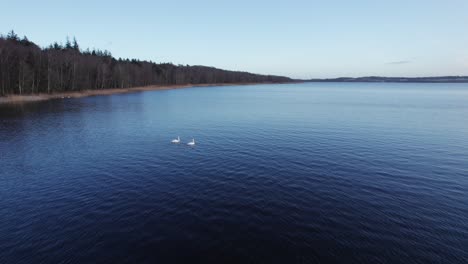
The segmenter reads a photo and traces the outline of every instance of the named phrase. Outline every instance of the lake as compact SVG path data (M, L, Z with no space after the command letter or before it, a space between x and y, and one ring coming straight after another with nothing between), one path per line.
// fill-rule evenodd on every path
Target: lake
M58 100L0 107L0 263L153 263L157 262L250 263L468 263L468 84L334 83L304 83L275 85L204 87ZM176 136L181 136L182 144L170 144ZM197 141L194 147L185 145L193 138Z

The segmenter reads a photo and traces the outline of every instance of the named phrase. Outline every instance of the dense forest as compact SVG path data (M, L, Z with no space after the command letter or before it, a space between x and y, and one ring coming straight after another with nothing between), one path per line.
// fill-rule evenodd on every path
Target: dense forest
M221 70L213 67L176 65L169 63L156 63L149 61L142 61L134 59L115 59L108 51L81 49L75 38L66 40L65 44L54 43L44 48L39 47L25 36L21 38L12 30L5 36L0 34L0 95L67 92L96 89L117 88L126 88L151 85L238 83L285 82L293 81L287 77L261 75L243 72Z

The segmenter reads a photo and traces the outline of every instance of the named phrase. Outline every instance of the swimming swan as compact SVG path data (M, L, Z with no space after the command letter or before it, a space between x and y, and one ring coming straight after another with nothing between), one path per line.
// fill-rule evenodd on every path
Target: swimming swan
M175 143L180 143L180 138L178 135L177 139L174 139L170 142Z
M193 138L192 141L188 143L187 144L187 145L192 146L196 145L195 144L195 140Z

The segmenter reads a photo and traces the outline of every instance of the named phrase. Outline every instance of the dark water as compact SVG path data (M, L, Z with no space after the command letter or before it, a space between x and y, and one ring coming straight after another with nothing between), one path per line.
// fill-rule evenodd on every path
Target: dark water
M0 263L145 263L166 262L312 263L325 262L358 263L468 263L468 84L342 84L338 83L199 88L73 99L58 100L0 109ZM180 135L184 144L174 145L169 140ZM193 136L198 144L194 148L185 145Z

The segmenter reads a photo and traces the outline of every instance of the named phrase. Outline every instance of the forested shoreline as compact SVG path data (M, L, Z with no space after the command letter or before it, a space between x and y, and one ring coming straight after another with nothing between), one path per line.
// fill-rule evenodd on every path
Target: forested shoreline
M211 67L201 66L177 65L170 63L158 63L133 59L115 59L109 51L81 49L75 38L66 40L65 45L56 42L44 48L39 47L25 36L20 38L14 31L10 31L6 36L0 34L0 95L31 94L45 93L76 92L86 90L96 90L114 88L127 88L154 85L214 84L247 83L273 83L290 82L294 80L286 77L254 74L245 72L223 70Z

